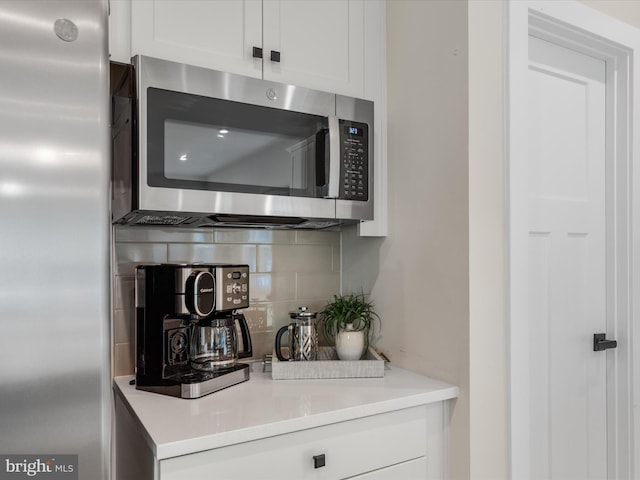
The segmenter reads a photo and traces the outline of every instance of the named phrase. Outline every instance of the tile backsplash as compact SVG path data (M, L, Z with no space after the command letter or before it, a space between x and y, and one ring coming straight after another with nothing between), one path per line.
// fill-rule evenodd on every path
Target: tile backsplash
M112 259L114 376L134 373L134 327L135 321L134 288L135 265L145 263L237 263L248 264L250 268L250 308L243 311L248 323L253 343L254 359L272 351L276 330L290 321L289 312L303 305L317 311L340 290L341 278L341 231L298 231L251 229L188 229L128 226L114 226Z

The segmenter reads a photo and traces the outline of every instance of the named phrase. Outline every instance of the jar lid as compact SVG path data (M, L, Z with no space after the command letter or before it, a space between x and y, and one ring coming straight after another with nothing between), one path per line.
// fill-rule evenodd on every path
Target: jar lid
M308 307L304 306L300 306L297 311L290 312L290 317L293 318L314 318L317 316L317 312L313 312L308 310Z

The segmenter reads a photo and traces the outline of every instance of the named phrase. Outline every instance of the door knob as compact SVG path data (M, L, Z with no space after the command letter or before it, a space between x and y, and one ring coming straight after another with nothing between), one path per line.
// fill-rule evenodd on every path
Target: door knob
M601 351L617 347L617 340L606 340L606 334L602 333L603 334L594 334L593 343L593 351Z
M279 63L280 61L281 55L279 51L272 50L270 54L270 60L273 62Z
M259 47L255 47L255 45L252 50L252 56L255 58L263 58L263 49Z

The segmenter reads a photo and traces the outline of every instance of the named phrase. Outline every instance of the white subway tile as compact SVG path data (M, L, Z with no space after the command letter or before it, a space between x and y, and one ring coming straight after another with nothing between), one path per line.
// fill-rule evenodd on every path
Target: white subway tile
M115 344L128 343L133 344L135 336L134 329L134 309L130 309L126 310L114 310L114 327L113 332Z
M296 298L303 299L319 299L323 300L331 297L335 294L339 293L340 289L340 274L337 272L329 273L297 273L297 280Z
M299 230L295 232L296 234L296 244L311 244L330 245L339 247L340 243L341 233L338 231L327 231Z
M308 273L317 272L323 272L327 273L333 271L333 247L325 245L292 245L288 246L280 245L258 245L258 253L257 272L304 272Z
M121 276L119 275L115 277L113 296L114 294L114 309L133 309L135 306L135 276Z
M215 243L232 243L255 244L294 244L296 237L295 232L291 231L279 230L253 229L218 229L215 233Z
M124 343L120 344L115 344L114 353L115 359L114 372L114 376L130 375L135 373L134 352L133 343Z
M167 263L167 245L162 243L117 243L115 249L115 275L135 275L135 266L139 264L152 263Z
M225 263L248 264L251 272L256 270L256 245L226 244L168 244L168 261L171 263L194 263L198 262L207 263Z
M296 288L296 281L295 274L289 273L252 273L250 276L250 298L251 302L277 301L281 301L295 298Z

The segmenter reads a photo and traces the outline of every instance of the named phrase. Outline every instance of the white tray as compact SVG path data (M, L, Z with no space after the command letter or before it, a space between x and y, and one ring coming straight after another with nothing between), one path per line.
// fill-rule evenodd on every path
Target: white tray
M318 361L279 361L274 350L271 364L272 380L307 379L350 378L363 378L384 377L385 361L370 347L362 360L351 361L339 360L334 347L320 347L318 353Z

